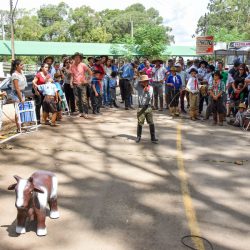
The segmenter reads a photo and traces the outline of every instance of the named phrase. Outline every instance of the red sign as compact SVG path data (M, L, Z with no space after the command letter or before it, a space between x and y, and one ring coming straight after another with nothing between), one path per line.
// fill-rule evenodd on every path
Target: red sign
M212 36L202 36L200 37L196 37L196 54L201 55L210 55L214 53L214 37Z

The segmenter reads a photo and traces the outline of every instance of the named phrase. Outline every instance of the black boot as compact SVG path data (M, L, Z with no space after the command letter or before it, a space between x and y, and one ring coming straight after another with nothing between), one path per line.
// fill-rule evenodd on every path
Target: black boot
M155 128L154 124L150 124L149 129L150 127L151 141L153 143L157 143L158 141L158 139L156 139L155 134Z
M137 127L137 134L136 143L139 143L141 139L142 130L142 126L138 124Z
M113 103L115 108L119 108L118 104L117 106L115 99Z

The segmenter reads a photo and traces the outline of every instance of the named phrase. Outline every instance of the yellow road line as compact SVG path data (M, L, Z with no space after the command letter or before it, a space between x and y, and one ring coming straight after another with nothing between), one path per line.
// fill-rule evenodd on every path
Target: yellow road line
M179 171L179 176L181 184L181 188L186 215L188 222L189 228L191 232L192 235L201 236L199 226L197 221L196 214L192 201L188 185L188 180L185 169L182 151L182 141L181 128L181 124L177 124L177 163ZM204 245L202 240L198 238L192 238L194 244L197 250L205 250Z

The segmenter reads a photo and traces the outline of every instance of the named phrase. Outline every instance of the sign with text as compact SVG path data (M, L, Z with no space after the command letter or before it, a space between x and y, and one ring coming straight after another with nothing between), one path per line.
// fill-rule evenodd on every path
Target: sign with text
M214 37L212 36L203 36L199 37L196 37L196 54L199 55L210 55L214 53Z

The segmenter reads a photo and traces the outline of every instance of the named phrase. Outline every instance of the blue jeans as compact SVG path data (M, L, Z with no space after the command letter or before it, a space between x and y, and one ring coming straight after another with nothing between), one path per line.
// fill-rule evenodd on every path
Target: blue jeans
M106 75L103 80L103 104L105 105L109 105L111 102L110 92L109 83L109 76Z

